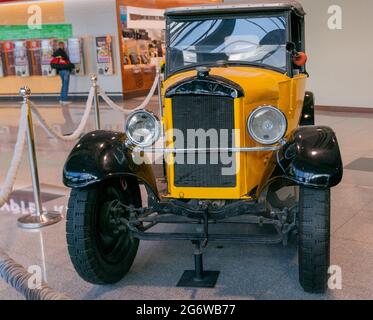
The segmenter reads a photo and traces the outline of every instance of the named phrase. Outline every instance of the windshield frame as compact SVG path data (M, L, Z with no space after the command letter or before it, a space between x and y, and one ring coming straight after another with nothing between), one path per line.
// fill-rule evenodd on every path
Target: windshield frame
M206 13L196 14L192 16L176 15L166 15L166 60L165 75L166 79L178 73L195 69L202 66L213 67L218 67L219 65L215 62L209 62L183 66L179 68L171 70L168 63L170 47L170 26L172 22L190 22L198 20L227 19L241 19L254 17L263 18L269 17L275 15L283 15L285 19L286 42L291 41L291 29L290 24L291 10L268 10L264 12L242 12L236 13L216 14ZM286 65L285 70L274 67L269 65L256 63L252 63L245 61L227 61L225 65L230 66L232 65L237 66L248 66L272 70L284 74L292 75L291 62L290 54L286 54Z

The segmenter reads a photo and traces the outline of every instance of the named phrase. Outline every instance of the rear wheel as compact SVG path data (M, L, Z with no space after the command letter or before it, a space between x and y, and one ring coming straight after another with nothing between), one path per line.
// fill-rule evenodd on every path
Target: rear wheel
M137 181L126 181L117 179L104 182L85 190L76 189L72 190L69 201L67 216L67 243L71 260L78 274L86 281L95 284L109 284L117 282L123 278L132 265L138 249L139 241L133 237L127 228L118 220L122 217L128 219L129 212L111 210L120 202L127 205L141 206L141 199Z
M327 290L328 274L328 270L330 263L330 189L325 190L321 190L304 187L300 187L299 200L299 224L298 228L299 232L299 276L300 284L306 292L313 293L323 293Z

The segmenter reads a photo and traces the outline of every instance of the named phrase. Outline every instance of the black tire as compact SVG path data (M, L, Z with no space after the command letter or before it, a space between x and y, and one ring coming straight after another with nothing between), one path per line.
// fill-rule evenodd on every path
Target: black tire
M330 264L330 189L321 190L304 187L300 187L299 200L299 224L298 228L299 232L299 281L304 290L309 293L322 294L327 290L328 275L328 271Z
M86 281L95 284L111 284L120 281L130 269L136 256L139 244L138 239L133 238L130 232L125 228L118 229L118 220L113 219L112 214L108 209L111 204L118 200L125 204L132 204L137 207L141 207L141 197L137 181L126 181L117 179L98 184L88 189L72 189L68 206L66 227L67 233L67 241L69 254L73 265L78 274Z

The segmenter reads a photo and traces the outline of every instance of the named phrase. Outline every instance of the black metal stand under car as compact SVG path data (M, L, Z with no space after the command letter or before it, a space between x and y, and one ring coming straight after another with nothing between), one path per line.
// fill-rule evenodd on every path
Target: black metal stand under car
M166 39L167 51L163 101L160 112L163 127L152 112L138 109L127 118L125 132L95 131L84 136L74 148L68 158L63 171L64 184L72 189L67 212L67 238L69 254L76 270L84 280L97 284L114 283L122 279L129 270L135 258L140 240L190 240L195 247L195 270L187 270L179 281L178 286L214 287L219 271L204 271L202 252L209 242L243 242L253 244L287 244L293 234L298 235L299 281L306 292L323 293L327 288L328 268L330 264L330 189L340 183L344 171L336 135L331 128L314 125L314 103L313 94L304 90L308 75L305 68L307 58L304 52L304 10L297 1L284 1L276 5L272 1L266 5L257 2L251 3L171 9L166 12ZM167 137L163 148L151 148L159 137L163 128L186 133L190 130L224 130L229 133L228 146L216 149L211 144L193 147L184 141L177 146L174 137ZM241 170L228 177L221 175L226 165L220 160L215 164L178 163L173 161L178 154L219 153L223 151L233 155ZM137 161L146 151L163 153L167 191L160 195L151 164ZM247 233L223 233L211 232L212 227L221 224L234 226L249 225L270 228L275 232ZM155 232L154 227L161 224L191 225L196 227L196 232ZM237 146L235 140L234 129L240 132L242 139ZM249 40L237 41L245 30ZM293 191L285 199L280 193L284 191ZM145 186L144 192L140 193L140 184Z

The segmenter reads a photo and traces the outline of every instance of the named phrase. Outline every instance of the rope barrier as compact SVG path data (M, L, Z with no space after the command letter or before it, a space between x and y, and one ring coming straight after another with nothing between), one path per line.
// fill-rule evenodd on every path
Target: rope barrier
M71 300L71 298L65 294L59 293L50 288L45 282L42 282L39 287L34 289L29 286L30 281L33 276L32 274L28 273L26 269L17 263L12 259L4 252L0 248L0 277L4 279L5 282L15 289L20 293L28 300Z
M114 103L101 88L102 87L98 87L99 93L102 98L110 107L119 111L127 115L133 112L141 109L145 109L150 102L152 97L154 96L156 90L157 90L160 79L159 76L156 76L152 86L148 94L143 102L137 107L133 109L125 109L122 107Z
M124 109L113 102L99 86L92 86L89 92L85 110L82 118L76 130L71 135L65 136L61 134L55 129L53 127L49 126L46 120L40 113L35 104L28 99L32 113L38 120L42 128L45 130L47 134L63 141L73 141L79 139L79 138L83 132L88 120L92 107L95 96L97 90L102 98L110 107L126 114L129 114L137 110L146 108L158 87L160 79L156 76L152 86L146 98L139 106L134 109L128 110ZM15 180L22 157L26 138L27 120L28 104L22 103L17 139L10 167L7 174L4 184L0 192L0 208L4 205L8 199L13 189Z
M113 102L101 88L97 85L92 86L89 92L85 110L82 118L76 130L71 135L65 136L59 133L57 130L50 126L40 113L35 104L28 99L32 113L38 120L41 126L46 132L47 134L63 141L73 141L79 139L87 123L97 91L102 98L110 107L126 114L129 114L137 110L146 108L158 87L160 79L157 75L146 98L139 106L134 109L128 110L124 109ZM4 205L8 199L13 189L19 166L21 161L25 143L27 126L27 119L28 107L27 103L23 103L21 109L21 113L20 117L18 135L10 167L7 174L4 184L0 192L0 208Z
M116 104L108 97L106 93L99 88L99 93L102 98L107 104L111 108L123 113L126 115L130 114L132 111L133 110L128 110Z
M73 141L79 139L79 138L83 132L86 125L92 108L94 96L94 90L93 86L90 90L85 109L83 116L80 123L75 131L71 135L65 136L62 135L53 128L48 125L46 120L42 116L33 102L31 102L31 108L32 112L36 117L44 130L50 135L55 137L63 141Z
M4 184L0 192L0 208L5 204L13 190L14 185L19 167L21 162L24 149L26 136L27 118L28 108L27 104L23 104L21 108L21 112L18 131L17 140L14 150L12 159L11 164L4 182Z
M0 248L0 278L2 278L10 285L23 295L29 300L71 300L67 295L56 292L48 287L46 283L41 281L40 285L34 289L28 284L32 283L33 275L29 273L20 265L13 260L4 252ZM5 204L13 190L18 171L22 158L25 144L26 136L27 135L30 145L30 140L33 145L33 137L31 111L28 97L31 92L28 87L21 88L20 93L23 97L23 102L21 106L19 125L17 138L10 166L3 186L0 192L0 208ZM37 176L37 171L36 166L34 166L35 172L31 173ZM31 161L36 159L30 159ZM55 221L59 221L57 218Z
M131 110L126 110L115 104L97 84L97 77L92 77L93 85L90 90L83 116L76 130L70 136L63 136L47 123L40 113L35 104L28 99L31 92L27 87L21 88L20 92L24 99L21 109L17 138L9 170L5 179L4 185L0 191L0 208L5 204L13 190L19 167L21 162L24 149L27 131L29 140L29 153L32 172L35 201L39 201L39 206L41 207L39 184L37 169L32 124L32 114L35 115L43 129L50 135L64 141L73 141L79 139L87 123L92 107L94 101L95 103L96 126L99 127L98 93L111 108L127 114L147 107L156 90L160 88L160 79L157 72L157 75L147 97L139 106ZM22 266L18 264L0 249L0 277L29 300L71 300L67 295L59 293L48 287L46 283L42 282L39 288L30 290L29 283L33 275L27 272ZM42 212L40 209L37 215L28 215L19 219L18 222L19 226L27 228L36 228L52 224L60 221L60 216L54 213Z

